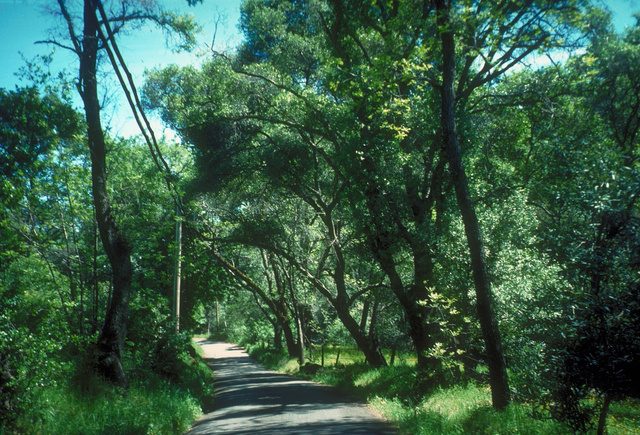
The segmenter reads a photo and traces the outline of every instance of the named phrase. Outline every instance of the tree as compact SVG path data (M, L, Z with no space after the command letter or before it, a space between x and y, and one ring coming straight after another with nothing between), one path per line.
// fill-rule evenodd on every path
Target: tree
M623 39L613 33L605 16L597 12L586 17L584 26L591 41L584 54L577 56L566 63L510 75L501 84L481 93L481 104L473 103L473 121L482 126L487 157L475 157L476 166L470 166L473 174L480 166L491 175L481 205L503 197L508 186L516 186L526 197L521 214L535 212L535 232L521 230L532 225L518 225L522 237L530 239L539 254L550 259L549 270L536 275L549 281L540 283L539 300L525 303L537 323L528 340L538 340L537 379L530 378L536 386L529 394L547 399L555 416L570 422L578 430L591 426L594 407L582 400L588 397L599 406L598 430L603 432L609 402L638 394L636 376L627 369L637 352L635 324L636 290L634 250L637 206L634 135L637 115L634 110L637 93L634 84L637 53L628 34ZM514 366L511 362L512 372L519 378Z
M3 177L0 186L0 427L10 427L21 412L30 407L38 393L37 385L51 385L50 371L55 370L56 362L49 362L48 355L63 344L63 337L81 332L82 305L74 291L74 285L82 286L81 261L76 254L83 241L69 234L75 226L83 223L84 216L73 208L84 200L67 174L78 169L77 178L84 176L81 159L75 160L82 135L82 120L72 107L53 94L40 94L35 88L23 88L12 91L0 90L0 171Z
M20 250L21 241L17 239L18 233L5 226L11 220L5 215L25 197L31 197L30 193L37 185L34 181L48 173L47 161L49 156L65 143L72 142L82 125L79 115L68 105L55 95L51 94L42 95L34 88L26 88L13 91L0 90L0 172L3 176L0 192L3 204L3 223L1 227L4 234L1 252L4 264L9 264L12 255Z
M58 5L68 31L71 46L67 46L56 40L48 42L70 49L78 56L79 64L78 90L83 101L87 126L87 135L92 166L92 190L97 223L103 247L111 264L114 290L101 333L98 339L98 369L107 379L124 388L128 383L121 362L121 354L126 334L132 276L131 249L128 241L117 225L108 194L106 163L107 146L100 118L101 110L98 87L98 51L116 43L113 36L120 31L125 23L150 19L169 27L179 21L174 16L161 14L152 8L156 5L149 3L147 8L128 10L129 4L122 4L110 18L106 16L102 3L91 0L84 0L81 24L83 28L80 33L77 28L79 24L75 22L66 2L59 0ZM190 34L184 31L186 22L174 28L183 30L183 34ZM115 23L115 29L111 29L111 23ZM101 26L109 29L104 33Z
M263 72L248 66L246 71L238 75L231 70L227 59L221 57L205 65L206 75L200 77L188 68L180 72L173 69L159 74L149 83L147 95L150 103L163 108L163 116L182 133L184 138L198 147L198 160L203 167L201 173L207 177L207 184L199 186L206 191L220 191L228 182L237 187L241 178L251 174L255 180L267 183L276 199L293 195L306 204L305 209L313 211L323 227L325 247L317 255L321 256L317 269L306 267L307 261L288 246L275 239L274 228L262 228L254 223L237 237L238 241L271 251L279 257L285 257L332 304L371 364L378 365L385 364L381 351L359 326L349 311L358 294L351 297L345 277L347 273L341 239L339 220L335 216L343 198L344 183L333 168L323 144L316 144L313 132L307 133L296 128L295 106L278 106L278 100L289 97L269 84L265 88L259 78ZM247 193L246 203L258 204L265 198L261 191ZM183 101L193 102L201 99L203 103L198 110L184 111ZM330 278L335 283L329 287L325 281L325 268L333 268ZM242 188L257 187L244 181ZM291 224L282 223L282 227L291 228ZM286 107L286 113L278 108Z
M446 0L434 1L434 10L441 50L439 63L442 74L441 83L435 83L441 93L441 112L442 128L450 171L452 175L458 204L464 222L470 254L476 291L476 302L486 348L492 389L493 407L504 410L510 399L509 387L500 336L491 304L491 291L480 228L469 190L466 174L462 164L461 150L456 123L456 105L460 106L459 111L463 113L465 102L477 88L495 80L536 50L549 49L563 43L570 34L571 28L579 14L579 2L504 2L493 11L485 8L485 2L480 1L459 12L453 2ZM456 49L456 34L464 46L459 61ZM463 66L456 81L456 65ZM477 59L482 59L483 64L476 69L475 64ZM461 27L454 19L455 12L455 18L462 21ZM474 16L466 15L466 11L472 11Z
M356 289L340 293L341 268L349 269L343 239L359 245L359 255L375 260L405 314L420 367L441 375L442 358L436 350L444 346L455 355L475 347L475 343L461 343L452 332L470 328L454 308L463 307L468 317L474 297L466 295L465 267L455 266L460 275L455 281L446 277L452 262L443 254L450 248L440 245L457 235L457 223L462 220L476 292L475 302L486 351L480 356L489 363L494 406L502 410L509 403L509 387L500 336L492 304L492 290L477 209L482 190L475 175L468 178L480 145L474 141L481 136L472 116L512 69L536 52L576 47L581 34L574 32L583 14L583 2L524 1L486 2L375 2L371 4L354 1L268 2L254 0L244 4L242 19L246 40L236 57L219 56L202 69L217 81L202 79L193 68L159 74L148 84L149 95L163 111L164 117L194 143L209 144L197 150L209 169L201 172L216 184L231 172L261 175L279 194L295 196L314 210L333 244L330 257L336 294L357 295ZM443 310L442 296L458 305ZM442 327L450 319L457 327ZM448 193L455 192L455 205ZM320 282L312 281L322 293Z
M452 176L458 203L462 216L470 252L476 292L476 303L486 348L493 402L493 406L498 409L504 409L510 401L510 393L500 334L493 309L490 284L480 228L471 197L465 172L462 165L461 151L457 133L455 108L456 102L455 89L455 46L454 35L451 29L450 4L446 1L438 1L436 5L437 23L441 29L442 55L441 116L443 133L450 171Z
M276 318L272 322L269 316L268 318L274 326L274 339L276 350L281 344L281 335L284 334L288 353L290 358L297 357L303 359L303 353L301 352L302 340L298 336L298 342L295 341L293 332L291 328L291 314L287 303L286 290L279 271L278 266L275 262L272 255L267 256L263 251L262 253L264 272L267 277L268 286L268 290L266 291L250 277L233 264L226 259L218 252L214 250L213 254L223 266L226 269L234 275L246 288L257 296L267 306L271 313ZM272 279L268 268L273 268L273 279ZM300 364L305 364L302 360Z
M613 401L640 396L640 381L633 367L638 364L640 333L638 329L639 298L637 237L638 233L638 145L640 88L637 76L640 59L638 24L622 37L614 34L605 27L595 27L587 52L570 63L568 73L575 77L571 91L572 103L580 106L591 119L589 140L583 143L581 149L582 164L589 168L578 176L565 206L556 211L562 222L579 243L567 241L566 247L559 250L565 262L567 278L579 296L567 311L573 332L566 342L566 350L559 363L558 413L578 429L586 429L591 423L590 412L580 401L594 391L602 398L597 427L598 433L604 433L609 404ZM567 187L564 182L557 187L563 189Z

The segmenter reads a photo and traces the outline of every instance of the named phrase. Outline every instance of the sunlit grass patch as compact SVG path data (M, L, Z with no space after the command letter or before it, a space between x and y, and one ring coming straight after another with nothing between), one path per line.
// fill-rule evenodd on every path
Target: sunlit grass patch
M27 413L21 421L20 433L98 434L180 434L188 430L191 424L201 413L200 406L196 399L184 391L166 384L153 388L133 383L126 392L107 385L101 385L95 388L98 394L90 397L71 393L70 388L64 386L43 390L40 398L31 412Z
M314 347L312 351L308 355L311 361L320 365L324 361L324 366L332 366L345 365L360 364L364 363L365 358L361 351L355 348L347 346L324 345L322 346Z
M609 435L628 435L640 433L640 400L636 399L627 399L622 402L613 402L610 407L609 414L607 420L607 427Z
M566 427L552 420L538 420L531 418L528 407L520 404L512 404L503 412L495 411L491 405L491 396L488 389L469 384L465 387L458 386L440 390L416 404L411 401L404 401L397 398L392 399L376 396L370 402L371 406L380 414L394 422L400 429L402 433L413 434L554 434L567 434L572 433Z
M414 368L406 365L398 365L400 366L384 367L375 370L369 369L354 378L353 386L366 392L366 396L381 395L385 397L406 397L413 394L413 387L415 383L416 373Z
M281 372L289 374L293 374L298 372L300 367L298 361L295 359L287 359L283 366L281 366Z
M459 387L441 390L427 398L417 403L410 400L401 400L397 398L390 399L377 396L371 400L371 404L377 412L397 424L404 433L431 434L458 434L469 433L465 427L465 423L473 413L480 409L490 406L490 393L471 385L463 388Z

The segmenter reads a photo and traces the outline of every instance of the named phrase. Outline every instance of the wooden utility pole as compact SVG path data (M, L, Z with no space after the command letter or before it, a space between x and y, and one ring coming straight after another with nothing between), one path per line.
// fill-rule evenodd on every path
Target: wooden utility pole
M215 303L215 307L216 325L216 332L217 334L220 330L219 319L219 304L218 299L216 299Z
M180 312L180 298L181 276L181 266L182 244L182 221L179 203L176 208L176 252L174 274L173 308L173 313L176 326L176 332L179 332Z

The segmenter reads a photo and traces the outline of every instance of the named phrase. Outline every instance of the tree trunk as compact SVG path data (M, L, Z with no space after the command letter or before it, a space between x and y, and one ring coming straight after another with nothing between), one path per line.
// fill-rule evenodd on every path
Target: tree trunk
M606 420L609 408L611 401L611 396L605 393L604 401L600 412L597 430L597 435L603 435L605 432L606 424Z
M373 249L374 256L389 279L391 288L403 309L409 325L409 333L416 352L417 362L418 367L422 370L438 370L437 363L427 356L430 349L435 343L434 337L430 334L429 327L429 322L431 315L429 306L419 304L419 300L429 300L428 295L412 295L406 290L401 278L396 269L392 255L385 247L381 235L377 233Z
M273 325L274 331L274 348L277 352L282 350L282 342L283 330L281 325L276 321Z
M111 211L107 190L106 159L106 146L100 119L100 107L97 89L96 66L98 47L98 21L91 0L84 0L84 27L82 49L80 60L80 86L88 129L88 138L92 167L92 189L98 227L102 243L112 268L113 280L113 294L108 307L104 324L98 339L98 370L107 379L118 386L126 387L128 382L121 363L121 354L127 330L127 326L132 269L130 257L130 248L125 238L118 229Z
M345 261L340 240L339 225L333 221L330 209L325 207L324 214L321 218L328 232L328 239L333 241L332 246L336 262L333 273L336 287L336 296L327 298L335 309L339 318L356 343L358 347L363 353L367 362L374 367L382 367L387 365L385 358L375 338L366 334L364 328L355 320L351 314L350 309L352 302L350 302L347 290L345 274Z
M295 318L297 335L298 339L298 359L300 367L304 366L305 362L305 356L304 337L302 323L300 316L299 310L296 309L294 314Z
M280 323L285 337L285 342L287 347L287 351L290 358L299 358L301 352L295 340L291 326L291 320L290 311L286 303L286 287L281 275L277 261L274 254L265 255L263 252L263 257L265 262L265 266L270 265L272 270L276 288L276 292L280 298L274 300L274 310L276 317Z
M284 335L288 354L290 358L297 358L299 355L299 350L296 343L292 330L290 326L290 319L288 310L284 306L282 311L287 313L286 316L277 317L280 323L281 328Z
M510 394L507 374L499 330L492 306L492 297L480 228L473 202L470 195L467 179L462 164L461 152L455 120L455 41L449 14L451 6L449 0L437 0L437 22L441 38L443 62L442 69L443 81L441 89L441 118L444 140L449 164L449 168L454 184L458 204L463 220L469 248L476 294L478 315L486 348L493 404L494 408L501 410L507 406L510 400Z
M368 316L369 314L370 301L368 297L367 299L365 299L363 308L361 316L360 327L361 330L366 330Z
M99 236L97 228L97 225L94 221L93 228L93 274L92 278L93 292L93 319L91 329L91 333L94 334L97 330L98 326L99 310L99 289L98 266L98 254Z
M352 317L347 305L334 300L332 302L338 316L345 327L355 341L358 347L363 353L367 362L374 367L383 367L387 365L386 361L382 352L375 339L371 336L366 335L360 328L358 322Z
M280 298L275 300L273 299L248 276L217 252L212 249L212 253L221 263L221 264L242 282L243 282L250 291L259 297L267 306L275 317L277 322L282 329L284 334L288 352L290 357L299 357L299 348L294 339L293 332L291 328L291 318L289 310L284 300L284 285L278 271L277 266L274 261L270 260L274 273L277 287Z

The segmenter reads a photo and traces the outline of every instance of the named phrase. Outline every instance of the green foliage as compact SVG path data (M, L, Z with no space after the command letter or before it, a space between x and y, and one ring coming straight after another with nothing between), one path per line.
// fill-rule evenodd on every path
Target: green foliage
M172 277L172 253L167 252L174 231L173 204L156 169L146 157L145 149L133 141L114 141L112 150L123 164L109 168L116 208L127 213L118 223L136 235L134 247L136 272L124 364L132 379L131 389L124 395L96 378L93 341L109 296L110 280L104 254L98 249L89 186L89 166L83 150L79 117L52 96L39 101L37 92L2 93L2 106L13 118L2 132L7 147L16 141L32 146L33 156L20 157L18 148L6 149L16 154L16 163L25 160L25 168L12 167L11 182L2 184L0 294L0 421L2 429L30 433L183 433L200 411L212 407L211 372L195 355L187 337L172 338L166 298ZM166 155L175 171L187 174L185 153L167 144Z
M412 433L567 433L563 423L546 419L551 414L581 430L590 426L604 399L612 399L610 429L636 428L637 404L640 340L638 165L640 32L636 27L620 38L611 32L605 15L577 1L506 2L490 9L485 2L452 2L451 29L438 28L432 2L395 2L247 0L243 4L240 26L246 37L234 55L215 55L199 68L172 66L149 74L144 99L178 133L185 144L162 143L162 150L185 195L182 328L196 329L211 321L214 300L220 302L218 335L242 345L261 359L297 372L299 365L269 348L284 325L295 331L299 320L310 360L320 363L318 344L325 344L324 367L314 379L356 391ZM3 201L0 213L0 409L2 422L25 431L75 433L171 433L183 431L200 407L211 407L210 373L195 354L185 333L175 334L169 311L174 255L174 203L144 147L135 140L110 139L109 193L118 223L131 240L134 274L129 331L123 360L133 382L125 397L93 376L92 346L111 287L105 255L97 247L80 118L62 99L30 89L0 92L0 193ZM476 311L466 240L442 149L440 118L441 55L437 35L452 30L457 44L458 129L474 204L482 226L496 309L516 402L500 414L490 410L484 367L486 354ZM519 57L538 50L570 46L584 35L570 32L583 25L590 44L584 53L552 67L527 68L505 75ZM176 47L192 46L195 20L154 9L160 24L180 34ZM395 365L374 370L363 363L368 343L381 343L387 361L397 353ZM49 78L31 66L31 75L42 87ZM215 253L227 259L237 272L223 271ZM257 285L250 292L238 269ZM416 359L431 371L415 371Z
M0 427L10 427L29 410L34 407L43 388L55 387L59 381L56 375L63 366L62 362L50 358L50 355L60 352L60 344L50 338L42 340L39 336L29 332L26 327L17 327L11 322L10 311L0 314Z
M267 348L273 341L273 328L269 323L262 321L250 322L247 329L244 334L238 342L239 345L246 347L248 352L250 352L255 349Z
M292 362L295 360L289 360L287 353L284 349L277 351L267 346L261 345L257 346L252 346L246 347L246 350L252 358L258 361L266 367L273 369L277 369L284 366L284 372L291 373L287 367L288 362Z
M15 380L2 390L2 399L11 405L10 412L3 410L3 424L21 433L67 433L71 434L92 433L144 433L148 434L183 433L202 412L213 408L213 376L207 365L202 362L189 338L185 335L168 334L164 339L157 342L153 359L136 362L125 360L131 381L130 388L124 391L107 383L96 375L92 353L94 337L75 340L65 363L60 362L59 347L44 348L42 341L33 336L26 336L21 343L18 331L9 336L11 342L22 346L19 359L11 359L11 367L19 367L14 373ZM39 372L42 379L35 376Z
M72 139L80 130L82 123L79 114L69 105L59 99L56 95L48 94L41 96L35 88L26 88L13 91L0 90L0 174L9 179L27 174L35 174L40 167L44 156L55 147L56 142Z
M58 354L69 345L69 335L68 318L63 315L68 307L62 306L57 291L56 283L47 277L51 276L47 267L38 257L33 256L28 258L22 258L12 263L0 276L0 365L0 424L10 424L32 406L42 388L56 386L60 378L56 375L67 366L67 360L51 356Z
M91 389L96 393L82 395L74 394L74 386L63 385L58 388L49 388L41 391L37 401L33 401L33 407L25 414L17 429L23 433L108 434L112 433L125 434L181 434L191 426L192 421L202 414L197 400L186 391L171 385L166 380L156 379L153 386L133 381L126 393L105 384L101 380L93 379Z

